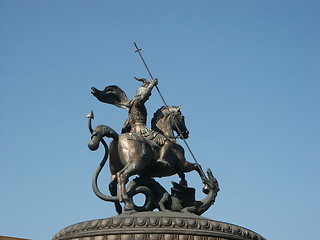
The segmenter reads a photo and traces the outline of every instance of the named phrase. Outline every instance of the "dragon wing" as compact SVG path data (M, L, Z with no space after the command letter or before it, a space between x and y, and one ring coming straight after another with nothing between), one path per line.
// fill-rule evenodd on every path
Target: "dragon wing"
M100 101L106 103L111 104L124 109L129 110L129 105L130 101L127 97L125 93L122 89L117 86L113 85L109 86L107 86L103 91L97 90L99 89L93 88L91 89L91 93Z

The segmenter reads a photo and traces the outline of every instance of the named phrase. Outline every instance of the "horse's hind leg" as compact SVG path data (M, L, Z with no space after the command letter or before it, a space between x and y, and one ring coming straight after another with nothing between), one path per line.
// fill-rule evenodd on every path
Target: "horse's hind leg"
M109 190L112 196L117 196L117 180L116 175L112 175L111 180L111 182L109 184ZM122 213L122 208L119 202L120 201L115 201L117 202L114 202L117 213L120 214Z
M119 201L125 203L125 208L124 206L125 211L130 211L134 210L134 206L132 201L128 196L126 192L126 188L125 186L128 181L130 176L134 175L136 172L136 170L134 166L136 164L127 164L122 170L117 173L118 189Z
M122 174L122 173L128 166L126 165L123 169L116 173L116 177L118 185L118 191L119 201L122 202L123 202L123 192L125 192L125 188L123 191L123 187L124 189L125 187L126 182L121 181L124 180L120 177Z
M132 201L128 196L126 192L125 184L126 184L130 177L140 172L142 168L145 164L133 163L131 163L127 165L121 171L117 173L117 177L119 186L121 185L122 186L118 189L122 192L119 192L120 199L125 203L125 208L124 206L125 211L130 211L134 210L134 206Z

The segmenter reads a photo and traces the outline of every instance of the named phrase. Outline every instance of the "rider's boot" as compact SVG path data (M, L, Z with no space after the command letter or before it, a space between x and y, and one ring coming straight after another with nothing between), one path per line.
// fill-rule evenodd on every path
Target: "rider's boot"
M171 145L167 140L160 150L159 155L160 155L157 161L158 163L162 163L160 164L166 166L164 167L172 168L172 165L165 159L167 159L166 156L168 153L170 149L170 145Z
M172 168L171 164L169 162L162 158L160 158L156 161L159 163L160 163L166 167L171 168Z

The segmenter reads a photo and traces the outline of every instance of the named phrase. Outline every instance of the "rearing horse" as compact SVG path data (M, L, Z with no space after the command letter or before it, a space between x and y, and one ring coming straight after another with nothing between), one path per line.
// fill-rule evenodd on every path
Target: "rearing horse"
M113 187L118 183L118 191L119 201L125 203L125 210L129 211L134 209L133 201L127 195L125 186L131 176L138 174L142 176L157 177L171 176L175 174L179 175L182 183L186 184L184 173L196 170L199 174L201 178L203 177L200 170L200 165L186 161L184 154L184 149L178 144L174 138L174 131L180 134L186 139L189 133L185 125L184 116L182 115L179 107L161 107L154 115L152 122L152 128L159 133L164 135L171 144L171 148L166 156L166 161L170 162L171 168L156 161L159 156L159 147L155 146L151 141L146 139L139 134L135 133L126 133L119 135L109 127L102 125L97 126L93 131L91 127L91 117L89 121L89 128L92 133L91 140L88 145L91 151L98 149L100 141L106 146L106 157L108 153L108 149L102 137L114 138L110 144L109 156L110 158L110 171L112 175L112 179L109 187L112 197L117 195L116 188ZM119 212L120 205L116 203L117 212Z

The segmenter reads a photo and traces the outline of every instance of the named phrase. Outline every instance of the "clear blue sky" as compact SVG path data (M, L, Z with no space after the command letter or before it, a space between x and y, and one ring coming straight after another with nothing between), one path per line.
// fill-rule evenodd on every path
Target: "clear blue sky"
M320 0L277 0L143 1L92 1L0 0L0 67L1 137L0 152L0 234L39 240L49 239L63 227L82 221L116 215L113 205L95 197L91 188L91 176L102 158L103 151L92 152L86 147L90 137L85 116L92 109L95 113L95 124L107 124L119 132L126 117L125 110L98 102L90 93L90 87L103 88L114 83L124 89L128 96L132 97L138 84L132 77L149 77L134 49L133 42L138 42L154 76L159 79L159 87L169 105L181 105L190 133L189 144L204 169L211 168L219 182L221 190L214 206L203 216L249 228L272 240L288 239L295 240L316 238L320 215L319 205L320 162ZM147 105L150 115L163 104L155 91ZM186 175L192 186L201 189L201 181L195 173ZM101 188L106 191L110 175L106 168L100 180ZM160 180L169 189L172 177Z

